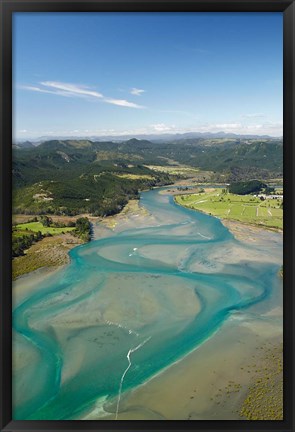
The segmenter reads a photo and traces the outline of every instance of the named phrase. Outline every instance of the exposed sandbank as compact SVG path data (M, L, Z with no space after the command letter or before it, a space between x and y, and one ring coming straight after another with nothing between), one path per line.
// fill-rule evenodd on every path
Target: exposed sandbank
M276 369L277 361L281 362L282 352L282 324L276 320L252 319L247 322L247 317L232 316L217 333L190 354L164 371L137 389L123 395L120 405L119 420L146 419L192 420L255 419L280 419L282 415L282 372L281 365ZM114 412L115 401L111 403L105 403L104 408L105 412ZM87 419L95 419L96 415L94 411L87 414ZM113 420L115 414L110 414L103 418Z

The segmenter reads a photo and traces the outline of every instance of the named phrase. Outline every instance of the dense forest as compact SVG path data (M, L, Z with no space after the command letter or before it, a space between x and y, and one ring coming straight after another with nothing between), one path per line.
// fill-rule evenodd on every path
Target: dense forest
M252 181L239 182L235 182L230 184L229 188L228 188L230 193L241 195L245 195L254 193L258 193L267 188L266 184L260 181L256 180L250 180Z

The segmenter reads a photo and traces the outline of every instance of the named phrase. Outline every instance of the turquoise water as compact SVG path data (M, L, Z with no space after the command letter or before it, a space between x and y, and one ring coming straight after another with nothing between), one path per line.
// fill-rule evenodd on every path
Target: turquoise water
M119 232L110 232L110 236L75 248L70 252L71 262L66 268L39 283L38 289L26 297L13 311L14 356L17 360L14 372L13 391L13 419L75 419L83 417L101 397L110 402L115 416L120 409L120 397L126 390L136 387L192 350L212 335L233 312L267 301L279 283L277 273L282 261L282 239L277 233L270 233L251 246L236 240L218 219L176 205L170 196L160 194L160 189L142 193L140 204L151 213L144 223L138 222Z

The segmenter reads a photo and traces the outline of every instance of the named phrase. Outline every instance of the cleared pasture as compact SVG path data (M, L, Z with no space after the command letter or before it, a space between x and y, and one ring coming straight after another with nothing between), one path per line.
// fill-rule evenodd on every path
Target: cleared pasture
M176 196L175 201L179 204L192 209L198 210L217 217L240 221L241 222L254 224L256 225L283 229L283 209L280 208L282 200L278 199L268 199L262 200L251 195L237 195L223 192L219 189L213 189L204 192L188 195Z
M76 228L74 227L65 227L61 228L51 227L44 227L41 222L31 222L27 223L24 223L16 225L16 230L13 231L20 231L25 233L23 234L27 234L29 233L25 231L37 232L39 231L43 234L49 233L50 234L59 234L67 232L72 231Z

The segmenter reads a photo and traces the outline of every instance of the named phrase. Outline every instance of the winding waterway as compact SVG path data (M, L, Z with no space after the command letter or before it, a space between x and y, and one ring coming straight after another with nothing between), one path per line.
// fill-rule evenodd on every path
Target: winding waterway
M217 218L177 206L171 196L161 194L159 189L141 193L141 204L150 214L143 223L112 232L108 236L78 247L70 251L71 263L63 269L40 281L37 288L15 304L13 313L14 353L16 360L13 383L13 419L81 419L98 400L112 407L115 419L120 409L120 398L125 391L139 385L184 356L213 335L231 314L259 303L263 305L271 296L280 283L277 273L282 261L282 237L276 233L269 233L269 238L250 245L237 240Z

